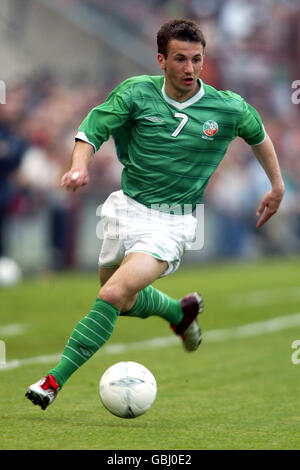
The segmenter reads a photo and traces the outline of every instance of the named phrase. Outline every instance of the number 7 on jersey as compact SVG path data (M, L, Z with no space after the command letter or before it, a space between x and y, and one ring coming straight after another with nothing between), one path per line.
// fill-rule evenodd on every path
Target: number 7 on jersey
M172 137L177 137L177 136L181 131L187 122L188 120L188 116L182 113L176 113L175 112L174 117L182 119L180 123L173 133L172 132Z

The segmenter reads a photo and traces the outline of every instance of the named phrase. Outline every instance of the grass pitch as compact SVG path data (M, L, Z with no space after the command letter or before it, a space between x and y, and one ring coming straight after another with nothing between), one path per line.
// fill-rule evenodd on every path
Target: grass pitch
M1 319L0 329L10 324L20 325L18 334L7 333L0 338L6 342L7 364L12 366L12 360L19 359L14 368L0 370L0 449L120 449L181 450L222 449L300 449L300 366L292 363L292 342L300 338L300 287L299 283L300 259L290 260L271 260L253 263L223 264L192 269L183 268L173 275L157 281L155 286L177 298L193 291L199 291L205 299L205 311L199 318L204 337L203 343L197 353L185 353L180 343L153 345L151 338L171 338L173 334L165 321L155 317L145 320L133 318L120 318L107 347L101 350L70 378L54 403L45 411L31 404L24 396L27 386L36 381L57 362L49 356L61 353L74 326L90 309L98 289L97 274L73 273L27 280L13 288L0 290ZM144 415L132 420L124 420L111 415L101 404L98 394L98 383L103 372L112 364L123 360L132 360L142 363L152 371L158 383L157 398L152 408ZM268 322L278 317L280 321ZM123 345L118 349L112 345Z

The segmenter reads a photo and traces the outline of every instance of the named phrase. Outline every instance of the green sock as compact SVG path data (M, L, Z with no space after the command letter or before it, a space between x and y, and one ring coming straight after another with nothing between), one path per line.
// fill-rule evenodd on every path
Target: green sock
M110 337L115 325L118 316L120 312L117 308L101 299L97 298L90 312L76 325L68 342L64 349L61 359L57 366L47 373L52 374L57 380L61 389L71 375L91 357Z
M150 285L140 291L139 291L136 302L132 309L126 312L121 313L122 316L130 316L144 318L155 315L162 317L170 323L177 326L183 318L183 313L179 301L172 298Z

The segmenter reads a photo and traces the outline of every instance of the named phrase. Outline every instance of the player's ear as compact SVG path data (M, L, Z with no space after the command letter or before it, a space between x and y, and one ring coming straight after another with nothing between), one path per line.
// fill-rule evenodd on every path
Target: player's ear
M161 70L165 70L165 58L163 54L159 53L158 52L157 58L159 65L159 66Z

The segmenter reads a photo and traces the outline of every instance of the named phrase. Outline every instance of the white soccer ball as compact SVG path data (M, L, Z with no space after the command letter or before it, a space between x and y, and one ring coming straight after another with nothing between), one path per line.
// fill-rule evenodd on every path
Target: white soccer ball
M122 418L134 418L143 414L150 408L155 400L157 391L157 386L156 381L152 373L144 366L138 363L131 361L123 361L115 364L106 370L100 379L99 390L100 398L105 408L115 415Z
M13 259L6 257L1 257L0 260L0 287L9 287L14 285L18 283L21 279L22 275L21 270L19 266Z

